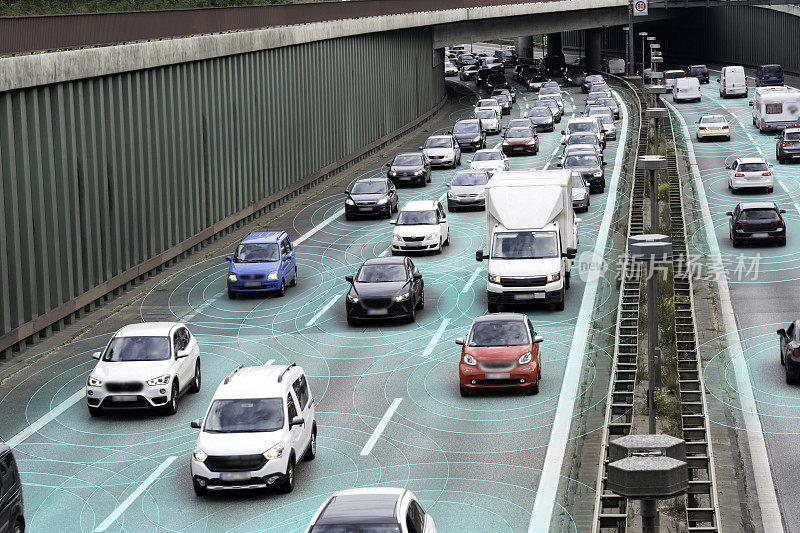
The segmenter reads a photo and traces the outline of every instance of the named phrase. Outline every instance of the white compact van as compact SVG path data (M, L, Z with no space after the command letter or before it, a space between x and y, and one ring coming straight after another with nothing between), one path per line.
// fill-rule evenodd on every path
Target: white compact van
M686 101L701 101L700 81L695 77L676 78L673 93L673 102Z
M726 98L729 96L747 96L747 84L743 66L726 66L722 68L719 80L719 93L722 98Z

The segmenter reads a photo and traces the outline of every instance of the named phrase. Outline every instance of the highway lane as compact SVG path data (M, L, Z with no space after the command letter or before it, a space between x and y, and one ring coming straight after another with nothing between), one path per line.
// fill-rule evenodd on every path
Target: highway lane
M800 471L795 450L800 424L796 409L800 404L800 389L795 385L787 385L779 358L778 340L774 330L798 318L797 296L800 290L800 271L797 267L800 256L800 210L796 204L800 187L797 164L779 165L775 157L776 134L760 134L752 124L750 98L720 100L716 83L702 86L703 102L696 104L675 104L692 132L701 112L724 113L732 126L732 142L692 142L701 172L702 181L727 277L744 359L749 370L753 393L764 434L778 500L788 531L800 531L800 511L791 499ZM787 246L752 245L734 249L728 236L728 217L724 215L740 201L771 200L786 210ZM763 156L774 166L775 186L773 193L757 192L733 195L728 191L726 166L736 157ZM747 389L740 390L733 368L735 363L722 351L705 364L706 384L715 399L739 409L738 395L747 394ZM694 212L696 222L686 227L690 235L689 250L700 255L708 254L708 243L702 226L701 212ZM698 278L715 280L714 271L698 271ZM686 186L685 194L696 200L690 188ZM712 420L719 424L729 424L724 420Z
M343 187L336 187L268 225L272 228L286 228L298 242L299 286L288 290L285 298L259 297L228 300L224 294L226 266L222 256L188 264L135 304L50 356L48 366L19 374L4 390L0 405L0 438L9 439L51 412L54 418L15 446L25 486L26 517L31 530L93 531L105 523L110 531L138 531L158 528L171 531L302 531L321 502L335 489L378 484L407 486L415 491L443 531L506 531L524 530L529 523L577 317L593 309L580 309L585 283L574 277L565 312L536 308L525 310L545 340L542 351L544 377L538 397L499 393L460 398L457 383L458 348L451 341L465 333L473 317L486 312L485 271L474 260L474 251L484 246L485 216L482 212L451 213L452 245L440 256L413 257L426 281L426 307L415 323L349 328L344 319L345 275L354 273L363 260L386 252L392 227L383 220L346 221L340 214ZM197 432L189 428L189 421L202 416L218 382L236 365L296 362L306 369L317 405L319 432L317 461L299 465L293 494L232 493L196 498L191 488L187 460ZM179 319L189 325L201 344L204 386L198 394L185 396L173 418L144 412L91 419L79 394L94 361L89 356L107 342L109 334L125 322ZM593 248L604 214L607 194L593 196L590 213L581 214L580 252ZM427 188L400 188L401 203L444 196L452 170L436 170ZM512 158L511 169L542 168L558 149L558 131L540 135L541 149L537 156ZM465 94L444 125L404 140L402 150L414 150L427 135L447 131L455 119L470 115L475 96ZM593 381L593 361L589 359L578 393L607 384ZM398 407L370 450L365 448L390 405ZM610 280L601 279L597 298L617 302ZM613 140L605 153L611 169L617 157L627 157ZM353 178L383 175L382 160ZM513 117L533 95L521 90ZM568 117L581 96L566 98ZM473 156L464 154L464 167ZM138 489L141 496L127 500Z

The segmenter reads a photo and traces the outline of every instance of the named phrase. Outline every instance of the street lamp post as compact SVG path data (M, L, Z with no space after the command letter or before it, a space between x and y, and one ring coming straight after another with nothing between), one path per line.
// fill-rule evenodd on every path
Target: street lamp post
M650 107L654 108L658 105L658 101L659 95L666 93L666 87L660 82L663 77L663 73L659 72L651 72L652 82L653 84L647 87L647 93L651 95L651 99L652 101Z
M631 72L631 66L633 53L632 52L632 29L633 25L632 4L633 0L629 0L629 26L622 27L625 32L626 36L626 41L625 45L626 49L626 71L630 76Z
M649 36L645 39L650 43L650 45L654 44L656 37L654 36ZM651 51L651 56L650 56L652 59L652 48ZM643 57L643 61L644 63L644 59ZM644 66L643 64L643 68L644 70ZM652 68L651 66L651 70L652 72Z
M660 119L668 117L668 112L666 108L656 107L651 107L645 111L646 117L654 120L655 139L654 140L654 151L657 155L659 152L659 133ZM653 95L657 104L657 94L659 93L654 92ZM651 231L656 231L656 228L651 228ZM650 92L651 87L649 87L647 92Z
M648 35L648 32L639 32L639 35L642 39L642 52L641 65L642 83L644 86L644 81L645 59L645 42Z

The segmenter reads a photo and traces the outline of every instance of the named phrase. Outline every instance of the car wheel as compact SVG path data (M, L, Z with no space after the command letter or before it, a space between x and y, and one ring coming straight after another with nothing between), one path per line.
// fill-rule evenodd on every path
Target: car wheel
M398 212L399 208L399 201L397 204L396 202L393 208L393 212L396 213Z
M450 237L449 230L447 236L447 237L444 242L444 246L450 246Z
M786 239L784 238L779 240L778 241L778 246L786 246Z
M495 303L488 303L487 308L489 313L497 313L499 310L499 305Z
M767 187L767 192L769 193L773 193L774 188L772 187Z
M556 311L563 311L565 308L565 293L564 289L562 289L560 294L560 298L561 297L559 302L555 303L555 307L554 305Z
M289 285L291 287L296 287L297 285L297 268L295 265L295 272L293 277Z
M194 378L191 386L189 390L190 393L196 393L200 391L202 382L200 361L198 360L195 367Z
M411 305L411 310L408 319L408 323L412 323L416 322L416 301L415 303L412 307Z
M208 493L207 487L199 485L197 481L193 480L193 487L194 491L197 496L204 496Z
M420 298L419 302L417 302L416 307L417 310L421 310L424 309L425 302L424 291L423 291Z
M358 326L359 324L358 320L357 319L350 316L348 316L347 319L347 324L350 326Z
M24 524L21 518L16 518L18 519L14 522L14 526L12 530L13 533L24 533Z
M316 439L317 429L315 424L312 429L311 437L310 439L309 446L304 456L304 461L312 461L315 459L317 446Z
M741 246L741 242L737 241L732 239L732 245L734 248L738 248Z
M101 408L96 407L88 406L88 410L91 417L100 417L104 415L104 410Z
M539 385L537 380L537 383L534 385L526 389L526 391L525 391L527 395L537 395L539 392Z
M173 379L173 383L170 397L167 403L163 409L163 414L169 416L176 414L178 409L178 401L179 389L177 381Z
M345 218L347 221L351 221L355 218L353 216L348 213L345 213Z
M236 292L228 290L227 292L228 298L232 300L236 299L237 295Z
M565 275L565 281L564 285L565 289L566 290L570 289L571 283L571 279L570 272L566 272Z
M284 281L282 278L280 287L276 292L276 296L279 297L283 297L285 294L285 290L286 290Z
M440 243L438 248L434 250L434 253L437 255L441 254L443 250L443 244L440 238Z
M279 490L283 493L291 493L294 488L295 464L294 457L290 457L287 467L287 470L284 476L284 480L279 486Z
M471 392L463 387L460 387L460 395L463 397L467 397L471 396Z
M449 212L454 212L455 208L453 204L453 203L448 201L447 206L448 213Z

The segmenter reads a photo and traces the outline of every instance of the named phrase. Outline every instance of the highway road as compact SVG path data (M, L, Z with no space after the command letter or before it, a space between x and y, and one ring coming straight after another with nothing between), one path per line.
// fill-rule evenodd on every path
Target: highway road
M797 164L779 164L775 157L776 133L760 135L751 122L752 109L748 104L753 93L751 88L749 97L721 100L713 71L711 84L702 86L702 102L674 104L690 131L705 199L686 185L684 193L690 204L697 202L698 207L692 214L695 222L687 226L690 254L709 255L709 242L716 238L725 270L740 346L733 346L732 358L723 349L705 364L706 385L715 400L751 412L756 407L765 442L781 513L787 531L800 531L800 510L792 501L800 471L796 446L800 425L797 409L800 404L800 388L796 385L787 385L780 362L777 329L798 318L797 296L800 291L800 208L797 202L800 185ZM728 236L728 219L724 212L732 210L739 201L771 200L786 210L787 244L784 248L773 245L752 245L734 249ZM773 194L762 191L732 195L727 188L727 166L737 157L765 157L774 168L775 186ZM703 112L724 113L731 124L731 142L714 141L698 143L694 135L695 123ZM749 371L749 384L735 369L744 361ZM718 281L713 270L697 271L700 278ZM703 222L703 205L708 207L711 228ZM741 429L753 431L754 426L741 423ZM713 423L728 425L728 420L712 419ZM675 121L675 131L681 130L680 121Z
M49 356L48 363L21 370L6 383L0 403L0 438L12 443L21 468L29 531L303 531L318 506L334 489L385 484L412 488L443 531L523 531L540 526L531 516L544 469L561 472L544 462L552 430L559 436L581 412L567 399L566 420L556 416L564 381L580 395L599 386L604 396L607 380L594 381L593 360L583 356L593 311L607 300L616 303L613 281L602 278L593 286L574 276L564 313L538 307L525 310L542 337L543 379L539 396L499 393L460 398L457 379L458 348L452 340L465 334L474 316L486 313L485 263L475 263L474 252L484 246L485 216L482 212L450 213L452 244L443 254L413 258L425 278L426 306L414 323L348 328L344 313L345 276L354 273L365 259L386 254L392 227L384 220L345 221L342 211L346 181L269 224L270 229L286 229L297 244L299 284L283 298L257 297L229 300L225 295L225 257L186 261L147 295ZM295 491L288 495L260 492L222 493L199 498L192 492L188 459L197 433L188 422L202 416L217 385L235 366L271 364L296 363L306 369L317 406L319 432L317 461L298 465ZM82 390L94 362L90 355L104 346L112 332L128 322L182 320L200 341L204 386L198 394L184 396L176 416L141 413L89 418ZM605 194L593 195L590 212L581 215L579 252L593 250L614 228L612 172L628 157L619 141L610 141L606 153L609 185ZM772 386L784 392L771 408L788 415L779 422L789 424L788 409L795 395L781 383L772 325L757 324L755 360ZM456 119L470 115L475 96L463 92L454 111L433 130L409 135L395 151L415 150L426 135L448 131ZM555 133L540 134L541 150L537 156L512 158L511 169L544 168L559 150L558 126ZM443 198L452 170L435 170L427 188L400 188L401 205L411 200ZM790 277L794 236L787 249L763 250L777 270L772 275ZM574 115L582 101L579 90L567 89L566 116ZM351 178L383 175L383 160L371 159L371 166ZM539 506L570 516L548 492ZM535 96L520 89L512 118ZM715 211L731 203L715 198ZM708 157L708 163L717 168L722 159ZM472 154L464 154L462 169L468 165ZM792 317L788 297L785 317Z

